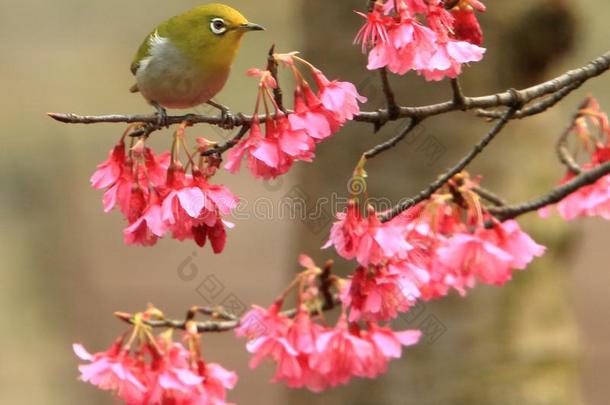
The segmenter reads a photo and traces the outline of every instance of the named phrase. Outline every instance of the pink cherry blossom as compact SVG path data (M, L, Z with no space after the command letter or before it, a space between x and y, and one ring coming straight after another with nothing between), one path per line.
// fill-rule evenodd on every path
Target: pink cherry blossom
M125 145L122 139L110 152L107 160L99 165L96 171L91 177L90 181L93 188L98 189L104 189L113 185L120 178L126 162L125 149Z
M338 221L332 226L329 239L324 248L334 246L338 254L346 259L350 260L355 258L361 266L381 264L384 260L405 254L410 249L410 245L406 242L405 236L406 230L392 221L385 223L380 222L375 211L369 207L367 219L363 217L356 202L350 201L346 213L337 213Z
M334 117L338 122L343 123L348 120L352 120L354 116L360 113L360 108L358 103L366 103L367 98L360 95L355 87L352 83L339 81L336 80L331 82L320 70L316 69L313 72L319 91L319 98L324 108L333 113Z
M610 221L610 176L604 176L592 184L582 187L559 202L556 206L557 211L562 218L566 220L573 220L580 217L593 217L598 216ZM540 211L541 217L548 217L551 209L548 207ZM569 174L560 183L566 183L572 179L575 175ZM592 165L583 167L588 168L592 167Z
M483 33L480 25L472 8L456 8L451 11L452 15L454 18L454 30L456 39L468 42L472 44L480 46L483 41Z
M481 60L485 50L479 47L482 37L479 26L470 6L464 1L451 12L445 9L444 4L439 1L424 2L420 0L386 2L382 13L378 6L371 12L364 15L367 21L358 34L355 42L361 43L364 51L370 48L367 68L372 70L387 67L389 71L402 75L413 69L428 80L440 80L446 77L454 78L461 74L463 65ZM480 11L484 11L484 6L475 0L472 5ZM398 8L393 8L396 3Z
M422 335L421 331L417 330L408 330L396 332L386 327L381 327L374 323L369 323L369 329L361 332L365 340L369 341L373 348L373 353L369 361L366 370L366 378L374 378L386 372L389 360L394 359L399 359L402 355L402 347L416 345L419 341Z
M355 12L364 18L365 18L366 22L357 34L354 43L361 43L363 52L365 52L367 47L372 46L378 43L388 42L388 32L387 34L388 24L392 21L383 15L383 7L378 3L376 2L374 10L366 14L359 12Z
M163 237L169 228L168 224L163 219L163 209L157 197L154 193L150 195L146 208L138 219L129 225L124 231L124 240L126 245L139 244L145 246L152 246L156 244L159 238Z
M353 376L362 377L367 377L367 365L374 353L374 346L368 341L362 338L354 331L350 329L345 317L342 317L334 328L321 332L316 339L316 354L311 357L310 362L310 367L316 370L324 376L328 384L332 387L347 383Z
M86 351L82 345L78 344L73 344L73 350L79 358L90 363L90 364L78 366L81 373L80 379L85 382L89 382L101 389L115 392L118 397L129 404L143 404L147 389L144 382L141 378L135 360L128 356L120 349L123 343L123 339L118 339L108 351L92 354Z
M478 234L487 240L493 242L499 247L511 255L513 259L510 265L513 269L523 270L529 265L534 258L542 256L545 252L546 248L536 243L528 234L524 232L516 221L512 220L499 224L495 224L493 228L480 230Z
M416 275L407 271L403 271L397 266L381 266L377 268L366 269L359 266L342 291L341 299L346 308L349 308L349 322L355 322L360 320L379 321L389 320L397 317L400 312L405 312L414 304L420 295Z

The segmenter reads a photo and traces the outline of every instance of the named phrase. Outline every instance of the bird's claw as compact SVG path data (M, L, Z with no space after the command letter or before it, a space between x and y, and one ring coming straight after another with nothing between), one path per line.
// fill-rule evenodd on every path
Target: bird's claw
M160 105L156 103L152 105L155 107L156 111L157 120L156 124L158 128L160 128L169 127L168 116L166 109L161 106Z

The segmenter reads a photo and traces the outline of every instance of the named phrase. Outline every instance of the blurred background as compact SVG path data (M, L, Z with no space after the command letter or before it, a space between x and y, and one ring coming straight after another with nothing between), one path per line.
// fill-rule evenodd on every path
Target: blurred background
M124 246L121 231L124 225L118 214L103 214L100 193L89 188L88 178L123 131L122 125L69 126L54 122L45 116L47 111L93 114L150 112L142 97L127 92L133 81L128 66L143 37L161 21L201 3L196 1L140 1L2 0L0 7L0 74L3 94L0 105L3 126L0 136L0 254L2 258L0 309L1 323L0 404L110 404L112 397L78 381L72 342L83 342L90 351L104 350L126 327L111 316L114 311L137 312L151 301L169 316L180 317L190 305L226 304L240 309L252 303L267 305L298 269L296 256L306 251L320 263L333 256L330 251L320 251L334 213L327 207L322 221L293 220L272 211L286 197L318 198L347 195L346 182L361 153L398 130L392 124L376 135L366 126L352 125L320 147L315 165L300 164L290 175L273 182L256 182L246 171L237 176L219 175L245 202L223 255L167 239L151 249ZM538 241L550 246L550 253L504 288L478 287L464 299L453 297L424 307L420 315L398 320L397 327L427 328L426 340L390 366L390 373L375 381L358 381L321 395L291 391L268 383L273 371L268 366L249 372L244 344L229 334L205 336L205 358L237 371L241 379L229 399L240 404L606 404L610 391L610 322L608 223L593 219L567 225L556 220L542 221L533 214L522 222ZM486 33L487 58L462 75L466 94L476 95L527 86L583 64L607 50L610 4L604 0L503 2L489 0L487 13L481 17ZM351 11L364 8L365 0L324 1L236 0L228 2L268 30L247 37L228 84L217 99L237 111L251 112L255 96L255 82L243 74L248 67L263 67L269 45L276 43L280 51L302 50L304 56L331 76L353 81L370 100L367 110L380 107L383 101L376 75L364 69L365 57L350 43L361 22ZM610 112L610 75L590 81L550 113L512 125L471 169L510 201L519 201L551 187L563 173L555 159L552 144L582 98L591 91ZM457 113L428 121L421 137L401 145L369 165L371 195L397 199L417 191L453 163L485 132L486 125L469 114ZM449 83L427 84L412 74L393 80L400 104L414 105L448 99ZM228 134L200 125L187 133L222 140ZM168 146L168 132L154 135L153 145L160 149ZM347 264L338 263L339 271L348 271Z

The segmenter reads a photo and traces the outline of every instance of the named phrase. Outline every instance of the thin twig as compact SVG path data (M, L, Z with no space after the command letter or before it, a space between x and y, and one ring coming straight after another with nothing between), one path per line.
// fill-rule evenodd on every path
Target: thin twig
M142 320L143 323L153 328L169 328L182 330L186 330L187 323L193 323L196 327L198 333L215 332L225 332L233 330L241 326L244 319L231 314L234 320L220 321L194 321L188 318L183 321L170 319L154 320ZM329 300L325 296L325 302L321 309L323 311L330 311L342 302L337 295L332 295ZM130 324L134 324L135 319L127 314L120 314L119 319ZM297 309L291 309L282 312L281 315L291 318L297 314ZM312 315L318 314L319 310L312 309L310 313ZM253 318L252 322L258 321Z
M465 101L466 97L464 95L458 78L453 78L455 79L451 79L451 84L453 95L453 101L456 106L457 107L464 108L465 106Z
M268 53L267 69L278 85L273 89L274 99L278 107L282 112L287 113L284 106L283 101L283 94L280 84L279 86L278 71L278 64L274 56L275 48L275 44L273 44Z
M200 154L203 156L221 155L221 154L235 146L245 135L249 131L251 124L243 124L238 133L232 138L226 142L220 145L218 145Z
M400 109L396 101L394 93L389 82L388 73L386 68L379 69L382 84L382 88L386 101L386 105L388 112L388 117L390 121L396 120L400 112Z
M575 90L582 86L585 81L578 81L567 86L540 101L535 103L528 107L516 112L514 119L523 119L535 115L543 113L561 101ZM480 109L476 111L478 116L493 119L498 119L502 117L503 111L489 110Z
M488 211L501 221L509 220L530 212L536 211L547 206L557 203L578 190L583 187L594 183L604 176L610 174L610 162L607 162L595 168L587 171L585 171L575 177L570 181L557 187L548 193L531 201L521 204L503 207L490 207Z
M498 207L506 206L507 204L503 199L494 193L487 189L479 186L476 186L471 189L482 198L487 201Z
M473 149L470 153L460 160L460 162L421 192L417 195L402 202L394 207L387 213L381 216L380 219L383 223L392 219L404 211L431 197L434 193L445 185L449 180L462 171L470 164L503 129L510 120L519 106L515 105L506 112L504 116L492 129Z
M610 68L610 50L581 68L569 71L553 79L531 87L516 91L525 104L542 97L555 93L576 82L583 82L600 75ZM431 105L416 107L400 107L400 118L413 117L424 118L434 116L461 109L467 110L493 108L504 106L509 108L513 101L513 91L509 90L504 92L480 97L465 97L464 101L465 105L461 108L455 105L453 100ZM382 110L375 112L363 112L354 118L357 121L373 123L380 121L388 120L388 110Z
M420 122L422 121L416 118L412 118L407 126L402 130L395 136L387 141L378 145L364 153L363 156L364 158L369 159L373 158L381 153L394 147L401 141L407 137L417 126Z

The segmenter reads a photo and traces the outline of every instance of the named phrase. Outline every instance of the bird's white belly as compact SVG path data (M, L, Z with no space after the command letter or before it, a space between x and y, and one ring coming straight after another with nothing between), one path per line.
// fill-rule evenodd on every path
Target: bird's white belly
M229 74L229 70L213 73L207 72L189 60L180 49L173 45L170 41L155 34L151 38L151 46L148 57L142 60L136 73L137 85L143 96L151 102L155 102L167 108L190 108L206 102L213 98L223 87Z

